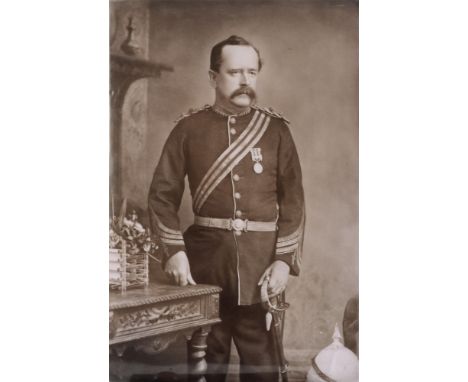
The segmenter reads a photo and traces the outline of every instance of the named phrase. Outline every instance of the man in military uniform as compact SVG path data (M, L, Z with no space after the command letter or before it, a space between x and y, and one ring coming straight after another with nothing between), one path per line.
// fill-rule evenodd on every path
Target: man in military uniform
M149 209L152 230L157 234L164 251L163 266L167 274L179 285L202 283L222 286L220 305L221 323L213 327L207 339L208 381L225 381L232 339L240 356L242 381L278 381L278 367L270 332L266 329L265 314L260 303L260 286L267 278L269 294L273 295L284 292L289 274L298 275L300 266L304 219L304 202L300 164L296 149L286 119L271 110L256 106L256 81L262 65L259 51L242 37L232 36L212 47L209 76L215 91L215 104L188 113L180 118L166 142L150 188ZM178 211L184 189L184 177L188 176L195 217L194 223L183 235L179 227Z

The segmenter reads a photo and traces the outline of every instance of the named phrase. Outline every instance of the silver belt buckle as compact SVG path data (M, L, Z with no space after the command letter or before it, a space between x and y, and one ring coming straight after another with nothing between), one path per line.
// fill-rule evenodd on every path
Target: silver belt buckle
M246 221L238 218L239 219L232 220L231 225L233 230L234 229L236 231L240 231L244 230L245 232L246 228Z

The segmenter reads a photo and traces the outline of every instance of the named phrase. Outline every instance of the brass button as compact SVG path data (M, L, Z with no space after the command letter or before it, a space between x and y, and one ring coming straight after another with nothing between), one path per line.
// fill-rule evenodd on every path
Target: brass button
M240 199L241 198L241 194L237 192L234 194L234 196L236 199Z
M236 122L236 118L234 117L230 117L230 122L231 124L235 124Z
M230 131L231 134L234 135L236 134L236 130L233 128L231 128Z
M240 218L242 215L242 211L238 210L235 212L236 217Z
M240 180L240 176L238 174L234 174L233 176L233 180L235 181L239 181Z

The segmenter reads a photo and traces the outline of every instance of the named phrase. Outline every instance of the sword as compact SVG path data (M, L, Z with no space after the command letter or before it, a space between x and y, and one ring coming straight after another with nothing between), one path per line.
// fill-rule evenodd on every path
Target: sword
M285 302L284 292L277 296L273 297L273 302L269 299L267 287L270 279L266 278L261 287L261 299L263 308L267 311L266 316L266 324L268 332L271 329L274 347L279 364L281 379L284 382L288 382L288 363L285 357L283 345L282 341L284 324L283 326L282 324L284 320L285 312L289 307L289 304Z

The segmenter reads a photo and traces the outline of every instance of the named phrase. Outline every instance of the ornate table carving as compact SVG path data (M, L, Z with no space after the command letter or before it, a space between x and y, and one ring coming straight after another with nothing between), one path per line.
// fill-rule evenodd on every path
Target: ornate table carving
M126 347L131 346L136 349L142 349L154 355L157 363L157 354L164 350L181 335L185 336L187 343L189 370L189 381L205 382L206 363L205 359L206 341L211 325L220 322L219 315L219 294L222 289L218 287L203 285L180 287L165 285L151 284L143 289L130 289L125 292L115 291L110 291L109 312L109 342L111 351L121 357Z

